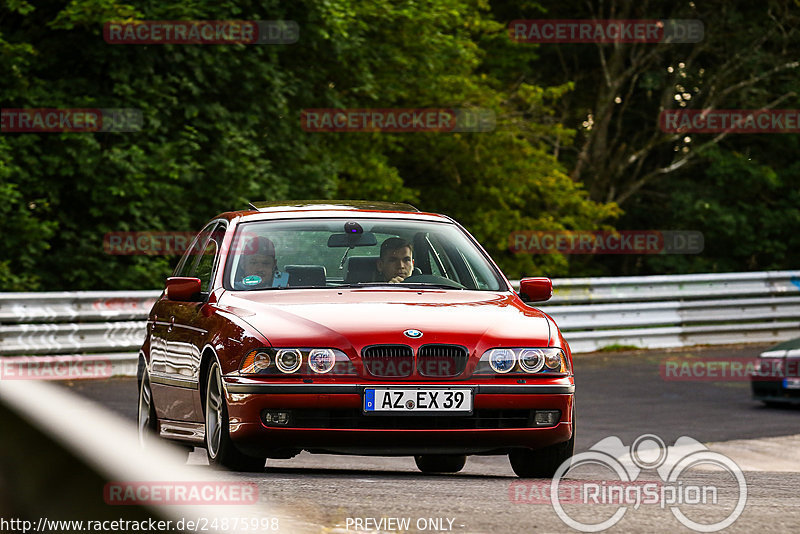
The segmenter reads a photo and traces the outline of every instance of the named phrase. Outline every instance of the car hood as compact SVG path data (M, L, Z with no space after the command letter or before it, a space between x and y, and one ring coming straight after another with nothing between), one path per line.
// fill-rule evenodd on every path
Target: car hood
M429 343L442 343L464 345L472 350L494 346L548 346L551 336L550 325L544 313L521 303L515 295L509 292L418 290L381 288L330 290L273 290L253 292L226 292L218 303L220 307L237 315L256 329L275 347L297 347L324 346L359 352L365 346L375 344L402 344L417 346ZM422 331L422 337L413 339L403 334L408 328Z

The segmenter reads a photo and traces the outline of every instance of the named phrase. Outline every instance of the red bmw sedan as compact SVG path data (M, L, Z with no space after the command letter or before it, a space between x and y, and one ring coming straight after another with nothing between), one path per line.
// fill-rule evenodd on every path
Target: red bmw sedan
M304 450L314 453L413 456L422 472L458 472L469 455L508 455L514 472L523 477L549 477L572 456L574 445L574 384L571 351L552 318L527 303L550 299L553 286L548 278L524 278L517 294L484 249L463 227L447 216L421 212L407 204L326 201L253 204L249 210L223 213L209 222L190 246L149 314L146 339L139 354L139 430L143 442L155 435L191 446L205 447L210 463L236 470L263 470L267 458L290 458Z

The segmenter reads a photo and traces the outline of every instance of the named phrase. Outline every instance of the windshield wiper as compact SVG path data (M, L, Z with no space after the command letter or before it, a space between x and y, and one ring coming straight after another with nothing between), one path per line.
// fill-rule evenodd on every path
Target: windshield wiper
M446 284L428 283L400 282L398 283L382 282L358 282L360 283L345 284L336 287L343 288L379 287L385 286L394 287L405 287L417 289L418 288L456 289L461 290L465 288Z
M340 288L354 288L376 286L393 286L398 284L392 284L388 282L356 282L358 283L343 284L335 287Z
M406 282L402 282L392 285L399 285L407 287L418 288L434 288L453 289L462 290L466 288L460 286L452 285L441 283L434 283L412 282L404 283Z

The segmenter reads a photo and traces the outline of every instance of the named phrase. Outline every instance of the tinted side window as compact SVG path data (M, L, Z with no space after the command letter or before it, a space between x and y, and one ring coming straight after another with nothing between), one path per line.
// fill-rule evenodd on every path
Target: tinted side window
M207 243L205 248L199 258L193 276L201 279L201 292L208 292L217 258L219 248L215 239L212 237Z
M183 277L192 276L194 265L196 262L198 251L203 250L206 241L211 234L217 223L216 221L209 224L202 230L198 234L187 249L175 270L172 276Z

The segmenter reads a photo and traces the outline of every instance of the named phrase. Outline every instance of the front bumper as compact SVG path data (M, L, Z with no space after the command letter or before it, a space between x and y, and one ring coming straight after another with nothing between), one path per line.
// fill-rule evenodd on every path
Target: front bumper
M411 383L270 383L237 377L226 377L231 438L244 453L261 456L280 456L291 450L345 454L405 455L416 454L505 454L511 449L520 447L536 449L569 440L572 435L574 383L570 376L537 383L465 383L461 382ZM474 392L472 414L363 414L363 392L366 387L393 387L449 388L471 388ZM262 417L264 410L280 410L292 414L288 426L266 425ZM538 426L532 421L535 410L560 410L560 420L552 426Z
M800 404L800 389L786 389L782 380L778 381L772 380L753 380L751 383L753 396L754 400L769 402L775 402L795 404Z

